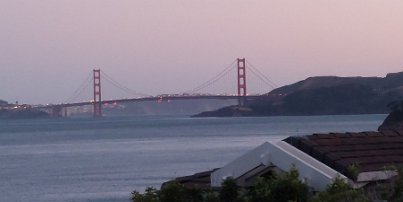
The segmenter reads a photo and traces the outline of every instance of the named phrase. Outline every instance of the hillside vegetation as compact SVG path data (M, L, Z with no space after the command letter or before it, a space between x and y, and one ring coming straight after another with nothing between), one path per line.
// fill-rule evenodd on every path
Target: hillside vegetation
M263 96L259 99L250 101L244 107L234 106L225 107L215 111L205 112L201 113L195 116L264 116L287 115L334 115L338 114L342 115L351 114L366 114L389 113L387 105L392 102L403 99L403 72L387 74L385 78L377 77L337 77L333 76L311 77L293 84L277 88Z

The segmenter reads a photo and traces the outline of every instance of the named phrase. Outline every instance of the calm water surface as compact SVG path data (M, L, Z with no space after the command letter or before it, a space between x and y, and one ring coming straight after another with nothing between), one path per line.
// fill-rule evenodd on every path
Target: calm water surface
M135 189L141 191L148 186L159 187L161 183L172 178L220 167L247 151L269 140L283 138L292 135L303 135L320 132L336 132L376 130L386 115L361 115L357 116L332 116L241 118L199 118L177 117L108 117L100 119L82 119L30 120L0 121L0 201L43 201L47 202L62 201L114 201L125 202L129 201L130 193Z

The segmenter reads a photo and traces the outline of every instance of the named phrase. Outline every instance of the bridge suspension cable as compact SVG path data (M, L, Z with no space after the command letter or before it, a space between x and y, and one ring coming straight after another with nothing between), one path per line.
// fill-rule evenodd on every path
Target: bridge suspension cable
M257 68L252 65L247 59L246 62L250 68L249 69L251 72L263 82L267 85L272 88L276 88L279 86L272 81Z
M230 72L234 69L236 69L236 65L233 65L238 61L234 59L231 63L220 72L205 82L189 90L186 91L182 94L190 94L198 92L204 89L209 87L214 84L225 76L229 75ZM114 86L123 92L138 97L153 97L147 94L138 92L131 89L123 85L115 80L110 76L103 71L102 72L101 77L106 81ZM246 59L246 67L249 71L266 85L272 88L278 87L278 86ZM92 74L89 74L83 82L79 86L74 92L64 103L70 103L74 101L83 94L92 83Z
M136 96L146 97L150 97L152 96L144 93L142 93L138 92L131 89L123 85L116 81L110 76L103 71L101 77L107 81L120 90L126 93Z
M65 102L65 103L69 103L74 101L80 96L81 96L84 91L91 85L92 79L92 75L90 72L86 78L73 93Z
M197 92L210 86L225 76L234 68L235 68L234 64L235 64L237 60L234 60L234 61L219 73L218 74L207 81L203 83L196 87L186 91L183 93L189 93L189 94Z

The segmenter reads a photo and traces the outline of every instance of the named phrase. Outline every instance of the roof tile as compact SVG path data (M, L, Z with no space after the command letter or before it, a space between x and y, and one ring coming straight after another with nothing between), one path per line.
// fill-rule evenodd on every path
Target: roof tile
M403 165L403 131L388 131L376 132L368 131L370 132L352 133L341 133L319 134L315 134L307 136L287 138L285 141L316 159L322 162L336 170L350 177L348 171L350 165L357 164L360 172L375 171L383 170L386 166L395 165Z

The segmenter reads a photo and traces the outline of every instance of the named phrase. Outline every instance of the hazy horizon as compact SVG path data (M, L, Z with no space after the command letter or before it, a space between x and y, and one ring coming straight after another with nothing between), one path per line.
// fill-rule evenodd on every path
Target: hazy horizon
M181 1L177 0L166 1L130 0L111 1L106 0L3 0L0 3L0 83L1 87L0 98L8 101L33 104L60 103L69 98L94 68L100 68L123 85L139 92L155 95L165 93L180 93L197 86L217 74L238 57L246 58L263 73L280 86L293 83L311 76L333 75L338 76L373 76L384 77L387 73L403 71L403 2L396 0L385 1L375 0L358 0L354 1L340 0L323 1L319 0L302 1L266 0ZM234 93L236 78L231 81L225 82L211 89L211 93ZM130 96L105 86L104 98L120 98ZM250 92L267 92L272 89L254 82L252 77ZM79 99L91 99L90 89L88 94Z

